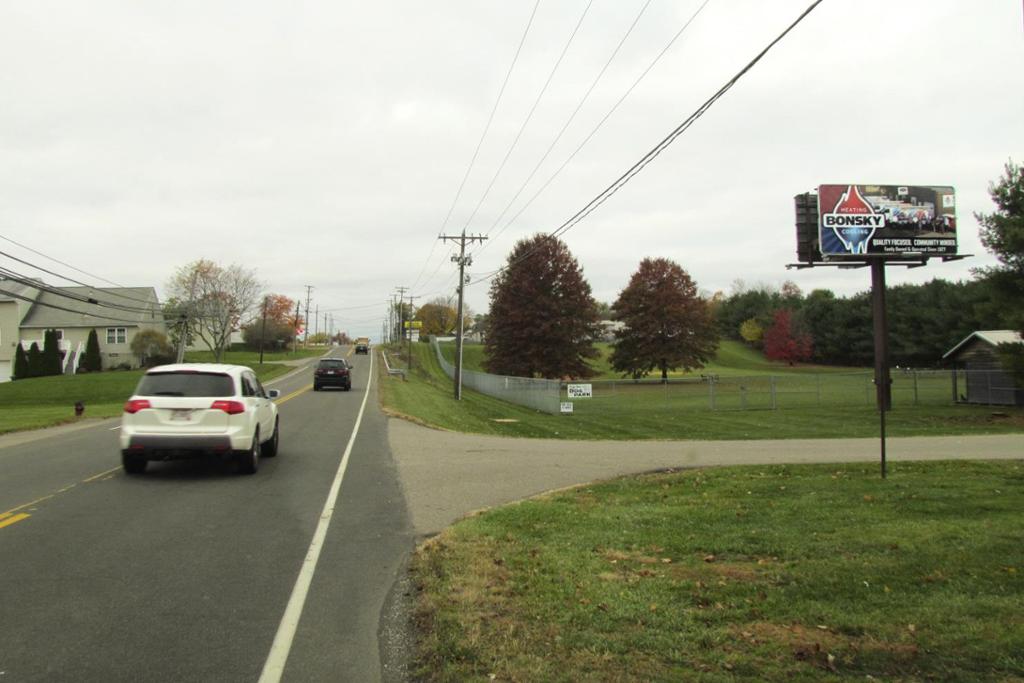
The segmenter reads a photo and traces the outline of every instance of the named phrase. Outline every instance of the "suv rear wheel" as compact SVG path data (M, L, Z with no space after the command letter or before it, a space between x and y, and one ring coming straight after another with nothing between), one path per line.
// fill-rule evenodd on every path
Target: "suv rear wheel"
M261 447L258 428L254 435L251 446L248 450L240 452L236 457L237 464L239 472L243 474L254 474L258 469Z
M142 474L146 469L148 462L145 457L122 452L122 465L126 473L131 474Z
M279 417L275 421L273 437L262 446L261 457L274 457L278 454L279 438Z

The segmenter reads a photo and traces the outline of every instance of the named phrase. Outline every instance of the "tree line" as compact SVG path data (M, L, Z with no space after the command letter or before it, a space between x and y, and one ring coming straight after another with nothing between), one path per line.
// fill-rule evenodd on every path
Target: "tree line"
M870 291L842 298L827 289L816 289L805 295L790 281L777 289L767 286L748 287L738 282L732 294L715 301L715 315L718 331L724 338L735 339L762 350L769 359L793 362L807 361L829 365L866 366L873 363L872 311ZM981 329L1002 329L1009 325L1005 310L994 305L991 284L983 279L957 282L935 279L922 285L906 284L889 287L886 291L891 361L900 366L931 367L939 364L944 353L972 332Z

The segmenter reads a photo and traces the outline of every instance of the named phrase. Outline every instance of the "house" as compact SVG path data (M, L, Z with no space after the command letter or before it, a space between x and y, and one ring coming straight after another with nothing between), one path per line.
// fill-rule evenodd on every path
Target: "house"
M600 341L611 343L615 342L626 327L624 322L616 320L601 320L600 323L601 328Z
M1016 384L1013 377L1004 370L997 348L1001 344L1022 342L1020 333L1010 330L986 330L973 332L944 355L943 361L954 364L954 391L958 402L1001 405L1024 405L1024 389ZM964 386L957 386L962 379Z
M38 294L37 288L7 280L0 279L0 382L10 381L13 369L15 350L20 340L20 322L27 314Z
M104 369L125 366L134 368L139 366L139 359L131 352L130 343L142 329L155 329L166 334L166 326L154 287L113 288L69 287L34 286L27 281L20 283L0 279L0 382L9 381L12 373L15 350L19 343L26 351L34 341L42 349L46 330L56 329L66 373L76 372L91 330L96 330Z

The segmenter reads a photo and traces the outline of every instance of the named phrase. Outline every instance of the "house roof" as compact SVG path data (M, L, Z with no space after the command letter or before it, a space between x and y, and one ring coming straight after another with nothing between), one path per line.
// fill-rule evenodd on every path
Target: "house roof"
M9 280L0 278L0 302L12 302L25 301L22 297L35 299L34 296L37 290L30 286Z
M155 289L150 287L110 288L76 287L61 287L60 291L95 300L104 305L82 301L51 292L40 291L33 304L21 323L21 328L59 328L149 325L163 323L163 317Z
M942 356L944 360L954 355L974 339L979 339L993 346L997 346L1004 343L1015 343L1024 341L1020 334L1016 331L1010 330L984 330L973 332Z

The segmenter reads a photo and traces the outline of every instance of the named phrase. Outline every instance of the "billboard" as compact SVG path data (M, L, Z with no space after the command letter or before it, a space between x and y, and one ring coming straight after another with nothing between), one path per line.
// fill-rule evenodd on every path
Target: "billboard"
M936 256L957 254L955 195L952 187L935 186L861 185L847 184L843 185L820 185L818 189L818 222L820 252L825 257L848 257L860 259L869 256L886 256L899 257L909 255Z

